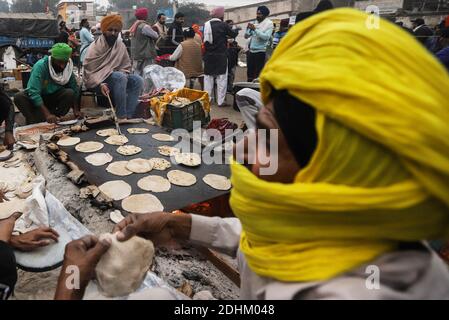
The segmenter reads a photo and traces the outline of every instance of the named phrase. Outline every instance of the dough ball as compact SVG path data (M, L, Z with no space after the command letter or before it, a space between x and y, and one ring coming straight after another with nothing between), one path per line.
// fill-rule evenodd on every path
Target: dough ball
M139 237L135 237L125 242L119 242L114 234L104 234L100 239L110 238L112 242L111 246L99 262L96 268L96 276L101 293L108 297L124 297L136 291L141 286L146 275L152 264L155 250L152 242Z

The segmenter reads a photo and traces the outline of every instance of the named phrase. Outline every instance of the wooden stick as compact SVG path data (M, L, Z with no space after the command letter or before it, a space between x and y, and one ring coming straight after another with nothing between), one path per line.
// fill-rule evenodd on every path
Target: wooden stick
M107 94L107 96L113 115L117 130L120 135L122 135L122 133L119 125L117 116L109 94Z

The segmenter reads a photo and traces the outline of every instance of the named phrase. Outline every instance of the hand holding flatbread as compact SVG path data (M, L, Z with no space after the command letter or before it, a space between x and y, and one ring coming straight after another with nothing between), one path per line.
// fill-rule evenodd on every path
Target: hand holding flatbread
M114 234L107 234L101 236L99 240L110 239L111 245L107 252L101 258L95 269L96 276L100 290L106 297L123 297L135 292L141 286L146 275L152 264L155 250L152 242L136 236L125 242L119 242Z

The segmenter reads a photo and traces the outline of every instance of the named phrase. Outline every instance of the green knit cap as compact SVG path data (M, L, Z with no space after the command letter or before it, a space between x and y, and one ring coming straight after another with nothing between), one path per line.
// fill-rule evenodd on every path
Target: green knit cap
M54 45L50 51L51 53L52 58L59 60L66 61L68 61L71 56L72 52L72 48L68 45L64 43L58 43Z

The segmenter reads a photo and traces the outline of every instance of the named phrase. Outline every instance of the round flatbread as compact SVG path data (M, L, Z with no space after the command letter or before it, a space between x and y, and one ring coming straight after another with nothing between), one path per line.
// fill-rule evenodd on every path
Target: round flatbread
M126 211L131 213L142 214L150 213L155 212L162 212L164 209L164 207L158 198L153 195L149 194L142 194L138 195L134 195L127 198L122 201L122 208Z
M117 152L122 155L127 156L132 156L137 154L141 152L142 150L141 148L136 146L129 145L127 146L122 146L117 149Z
M119 135L118 131L115 129L103 129L105 130L100 130L96 132L97 135L103 137L108 137L116 135Z
M201 156L195 153L180 153L175 155L175 161L179 164L180 164L191 167L196 167L201 165L202 161Z
M141 174L150 172L153 168L151 164L148 160L137 158L139 159L134 159L129 161L126 168L134 173Z
M131 186L127 183L123 181L111 181L99 186L99 190L107 196L115 201L123 200L124 199L130 196L132 192L132 190Z
M15 212L19 212L24 213L26 206L26 200L24 199L15 198L15 199L9 201L5 201L0 203L0 220L6 219L13 215Z
M160 154L164 156L170 156L168 157L174 156L179 153L181 152L181 150L177 148L168 146L162 146L158 148L159 155Z
M189 173L183 171L177 170L171 170L167 175L169 181L173 184L178 186L187 187L191 186L195 184L196 184L197 180L195 176Z
M158 141L165 142L170 142L175 141L175 138L173 136L166 134L156 134L152 135L152 138Z
M133 173L126 168L128 163L128 161L120 161L118 162L114 162L109 165L106 170L110 173L117 176L128 176L132 174Z
M153 169L156 170L160 171L164 171L170 168L171 168L171 163L168 161L164 159L160 158L153 158L149 160L149 161L152 166Z
M128 138L126 136L120 135L115 135L108 137L105 141L106 143L111 145L122 146L129 142Z
M150 130L145 128L131 128L127 129L128 133L133 134L145 134L149 133Z
M110 163L113 161L113 157L108 153L96 153L86 157L85 160L90 164L94 166L102 166L106 164Z
M87 142L81 143L75 146L76 151L84 153L93 153L99 151L104 148L104 145L102 143L91 141Z
M118 224L126 218L121 214L122 213L118 210L116 210L111 212L109 217L111 221L115 223L116 224Z
M5 161L13 157L13 152L9 150L5 150L1 152L0 153L0 161Z
M204 182L208 185L214 189L223 191L227 191L231 189L232 187L231 181L227 178L227 177L214 174L207 174L203 179Z
M149 176L144 178L143 178L138 181L138 187L143 190L146 191L157 193L168 192L171 188L171 183L166 179L162 177L158 176Z
M67 147L76 145L80 143L81 141L81 139L77 137L63 137L58 141L57 145L64 147Z

